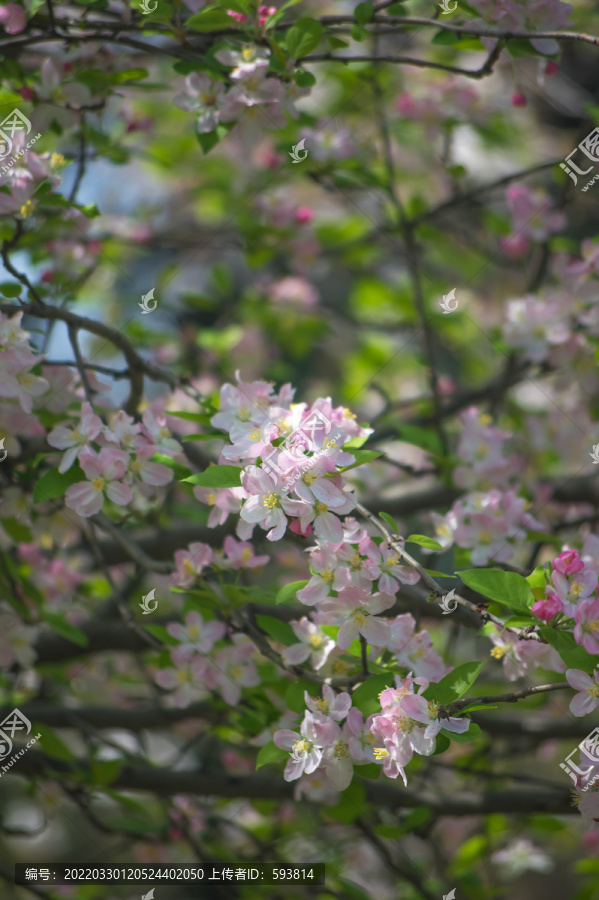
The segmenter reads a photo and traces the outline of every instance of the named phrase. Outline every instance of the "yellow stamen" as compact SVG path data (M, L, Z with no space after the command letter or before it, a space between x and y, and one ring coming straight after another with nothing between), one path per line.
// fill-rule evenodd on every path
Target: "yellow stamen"
M20 213L23 218L27 218L33 212L34 206L32 200L28 200L23 204L21 205L20 209Z
M274 509L277 505L279 499L279 495L271 492L270 492L264 496L263 504L266 508L270 509Z
M507 652L507 646L496 646L490 651L490 655L496 659L501 659Z
M385 759L390 756L389 752L383 748L374 748L373 752L377 760Z
M104 478L100 477L99 478L92 480L92 484L96 491L100 491L104 490L105 482Z

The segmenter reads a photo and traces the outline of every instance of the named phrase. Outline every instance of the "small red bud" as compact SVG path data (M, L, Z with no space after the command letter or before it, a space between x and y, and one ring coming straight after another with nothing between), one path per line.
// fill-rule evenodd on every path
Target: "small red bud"
M519 92L515 92L512 96L511 101L513 106L520 107L525 107L527 104L527 98L523 93Z
M559 66L555 62L550 60L551 61L547 61L545 68L545 75L551 76L557 74L559 70Z
M29 86L24 86L17 91L24 100L29 101L33 99L35 95L33 90Z

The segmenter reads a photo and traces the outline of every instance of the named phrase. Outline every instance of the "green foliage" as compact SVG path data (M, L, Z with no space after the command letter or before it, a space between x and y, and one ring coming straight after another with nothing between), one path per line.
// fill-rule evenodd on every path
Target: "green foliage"
M238 467L229 465L214 465L207 468L205 472L189 476L182 479L183 483L188 483L205 487L220 488L240 487L241 483L241 475L242 469Z
M52 469L46 472L36 483L33 493L33 503L36 504L47 501L56 499L63 496L71 485L81 481L86 480L84 472L76 462L66 473L59 473L58 469Z
M319 44L322 36L323 30L321 23L317 20L312 18L301 18L289 30L286 35L286 45L289 55L294 59L298 59L311 53Z
M466 585L480 594L518 613L527 613L535 600L529 584L526 579L517 573L504 571L497 569L472 569L456 572Z

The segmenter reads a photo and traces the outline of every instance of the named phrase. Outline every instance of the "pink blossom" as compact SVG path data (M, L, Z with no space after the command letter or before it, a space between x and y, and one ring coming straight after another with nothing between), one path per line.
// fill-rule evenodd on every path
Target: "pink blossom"
M563 605L563 611L569 616L574 616L578 605L581 601L586 599L596 592L599 579L597 573L592 569L577 570L570 578L558 571L552 571L551 580L556 592Z
M313 773L319 766L322 759L324 747L329 743L333 733L334 722L330 720L324 722L316 720L310 712L306 712L299 733L286 729L276 731L273 737L275 745L292 753L286 765L283 778L287 781L297 780L304 774Z
M322 766L329 781L339 792L345 790L351 782L353 775L353 765L350 757L349 740L351 732L346 722L342 730L335 722L331 729L331 733L323 754Z
M325 721L330 718L334 720L339 721L345 718L351 706L351 696L346 692L342 692L337 695L329 685L323 684L323 698L314 698L305 690L304 697L307 706L315 716L316 721Z
M338 599L329 599L321 603L322 611L334 615L341 625L337 638L337 646L341 649L347 649L358 635L362 635L367 642L379 646L384 645L388 631L388 623L374 615L388 608L394 604L395 598L391 595L380 592L370 595L368 591L357 588L345 588L338 592Z
M388 546L387 541L383 541L377 549L375 544L373 552L375 559L378 559L381 574L378 581L379 590L388 594L395 595L400 589L400 584L415 584L421 578L416 570L400 564L400 557L394 549Z
M119 506L126 506L131 502L132 496L130 487L121 481L125 473L125 468L129 459L128 454L118 449L102 448L99 454L87 451L80 453L79 462L88 480L71 485L67 490L65 496L66 505L82 517L87 518L99 512L107 498Z
M26 14L23 8L17 4L13 3L9 3L0 7L0 22L4 27L8 34L17 34L21 32L26 28L27 22Z
M377 742L371 728L374 719L374 715L369 716L364 722L362 713L356 708L352 706L347 715L348 742L350 752L356 761L361 762L375 762L376 758L374 749Z
M566 669L566 678L571 687L579 692L574 696L570 702L570 711L576 716L584 716L589 714L599 706L599 669L596 669L592 678L588 674L583 671L575 669Z
M243 520L249 523L259 523L263 529L269 529L267 538L272 541L281 539L287 527L287 515L302 518L302 524L309 507L304 501L292 500L284 493L279 482L262 470L255 466L247 466L242 475L242 485L249 497L242 507L240 515Z
M190 588L196 581L198 576L202 573L203 569L210 565L213 559L213 552L211 547L205 543L197 542L190 544L188 549L176 551L175 556L175 564L178 572L174 578L174 584L181 588Z
M419 676L435 682L439 681L452 670L446 665L434 647L433 642L427 630L415 633L415 620L409 612L398 616L389 623L386 646L395 656L398 663L403 666L407 666Z
M213 688L218 687L225 702L232 706L237 706L241 698L241 687L253 687L260 684L260 677L252 659L256 651L255 644L243 634L233 634L232 643L217 652L215 657L214 664L210 666L207 677L209 686Z
M564 575L574 574L581 571L586 567L576 550L565 550L551 561L552 569Z
M167 624L167 632L181 643L171 651L171 658L177 665L181 665L196 653L206 654L211 651L216 641L224 637L226 630L224 623L215 620L204 623L202 615L196 611L190 611L185 618L185 625L173 622Z
M177 663L175 667L169 667L159 670L155 676L156 683L165 690L173 691L170 696L176 706L183 708L201 697L206 695L206 691L203 686L205 682L206 662L202 657L195 657L191 662L186 659Z
M130 459L127 476L129 482L136 478L140 480L145 484L153 486L163 486L171 482L174 476L173 470L159 463L150 461L158 449L151 445L138 447L134 457Z
M241 500L247 496L243 488L228 488L218 489L199 486L194 486L193 491L194 495L199 501L212 507L208 519L208 527L213 528L225 523L231 513L238 514L241 507Z
M256 556L253 546L248 542L240 542L230 535L225 538L223 546L225 557L220 557L219 561L222 567L229 569L238 569L242 568L253 569L261 567L267 564L271 558L267 555Z
M545 599L536 601L532 606L531 610L533 614L544 621L549 622L554 616L563 611L564 607L561 599L554 591L548 590Z
M595 596L584 600L576 607L575 616L575 623L574 636L577 643L581 644L590 654L599 654L599 599Z
M543 299L530 295L521 299L509 300L507 306L507 318L503 330L504 339L509 346L522 351L527 358L534 362L541 362L546 358L551 347L566 342L570 335L567 308L557 299Z
M89 444L101 433L103 426L102 420L96 415L88 402L83 402L81 408L81 415L79 424L75 427L60 425L53 429L47 437L48 443L57 449L66 450L59 466L59 472L64 473L70 468L79 454L83 451L91 451Z
M282 654L282 659L286 665L297 665L305 661L310 657L310 663L316 672L324 665L330 653L335 646L335 642L325 635L317 625L311 622L304 616L297 622L290 622L293 631L301 642L286 647Z

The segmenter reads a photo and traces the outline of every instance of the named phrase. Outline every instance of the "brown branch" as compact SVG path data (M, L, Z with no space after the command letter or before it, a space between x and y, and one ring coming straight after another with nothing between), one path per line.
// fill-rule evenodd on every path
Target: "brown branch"
M377 781L357 779L364 787L367 801L379 806L393 809L410 808L426 805L437 815L458 816L482 815L493 812L532 814L538 812L577 816L577 810L570 804L570 789L557 786L551 793L546 789L486 791L460 791L453 794L443 794L439 791L424 790L420 791L401 787L387 779ZM234 775L220 771L203 772L172 770L156 767L125 764L110 786L110 790L147 791L162 796L181 794L200 796L215 796L233 799L292 799L295 785L284 781L279 774ZM46 756L33 748L22 757L14 768L14 775L20 777L67 777L76 772L93 783L89 761L77 758L71 764Z
M530 687L504 694L492 695L488 695L472 698L463 698L455 701L447 706L447 711L451 714L465 709L470 706L483 704L502 703L513 703L518 701L538 694L562 690L573 690L567 682L550 684Z

